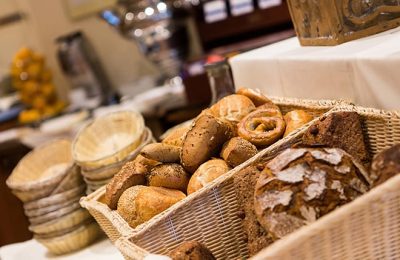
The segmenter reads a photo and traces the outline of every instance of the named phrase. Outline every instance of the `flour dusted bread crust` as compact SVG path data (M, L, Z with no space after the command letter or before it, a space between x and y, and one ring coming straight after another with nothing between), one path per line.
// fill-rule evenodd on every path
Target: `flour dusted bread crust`
M214 260L216 259L213 255L209 249L202 244L196 241L188 241L181 244L176 248L173 250L168 254L172 259L173 260Z
M158 187L150 187L138 185L139 186L134 186L126 190L119 199L118 204L117 211L126 222L133 228L149 220L156 215L160 213L179 201L186 197L185 194L180 191Z
M190 128L190 125L186 125L177 128L171 131L162 141L162 143L163 143L180 147L182 147L184 138L186 134Z
M188 132L183 143L181 155L181 164L189 173L194 173L200 165L210 159L214 155L218 154L223 144L234 135L233 130L230 124L209 114L203 114L197 118L191 128Z
M224 174L230 170L229 166L224 160L220 159L212 159L202 164L191 177L188 186L187 190L187 194L190 194L200 189L220 176Z
M162 164L157 166L153 168L148 176L148 186L154 186L167 188L174 189L186 192L190 176L184 169L180 164L172 163L168 164Z
M394 176L400 173L400 144L397 144L381 152L375 156L372 162L371 169L371 176L373 183L374 187L383 183Z
M271 161L260 175L255 188L254 199L255 212L259 223L275 240L281 238L306 224L314 221L338 207L353 200L367 191L369 185L366 179L367 175L365 169L343 150L334 148L309 149L302 148L298 149L287 149Z
M223 147L220 155L231 167L235 167L246 161L252 157L257 154L257 149L254 145L240 137L234 137L225 143Z

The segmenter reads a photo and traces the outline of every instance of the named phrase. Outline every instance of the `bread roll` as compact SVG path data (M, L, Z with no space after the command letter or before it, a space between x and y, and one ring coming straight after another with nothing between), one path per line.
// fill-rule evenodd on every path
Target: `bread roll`
M156 215L160 213L179 201L186 197L181 191L168 189L159 187L133 186L125 191L119 199L118 204L117 211L126 222L133 228L149 220Z
M388 149L384 150L375 156L372 162L371 169L371 176L373 183L374 187L383 183L394 176L400 173L400 144L397 144Z
M303 110L295 110L288 112L284 117L284 119L286 123L286 131L285 129L284 137L288 135L288 134L304 125L312 120L313 118L312 116Z
M254 204L257 220L266 231L276 240L281 238L306 224L314 221L338 207L353 200L367 191L369 185L366 179L367 174L364 168L354 159L343 150L334 148L316 149L302 149L287 149L271 161L260 175L255 188L254 197Z
M179 190L186 192L190 176L184 169L180 164L170 163L172 164L162 164L157 166L153 168L148 176L148 182L149 186L154 186L167 188Z
M147 145L141 150L140 154L144 157L148 159L158 161L164 163L168 163L179 162L180 158L181 148L177 146L167 144L163 143L152 143Z
M223 144L233 136L233 131L229 123L227 123L209 114L205 114L198 117L187 134L183 143L181 155L181 164L188 172L193 173L200 165L208 160L213 156L219 153Z
M202 164L191 177L188 186L187 190L187 194L190 194L200 189L220 176L224 174L230 170L230 168L224 160L220 159L212 159Z
M217 103L210 107L209 111L213 116L230 121L236 125L242 118L251 112L255 109L253 102L248 98L242 95L238 95L234 94L235 95L230 95L223 98L217 102Z
M181 244L176 248L173 250L168 254L172 259L173 260L214 260L216 259L213 255L209 249L202 244L196 241L189 241Z
M122 168L112 179L106 186L106 191L104 200L106 205L113 210L117 209L117 204L120 197L125 190L135 185L142 185L146 183L145 173L136 171L135 161L132 161L125 164Z
M183 126L182 126L172 130L162 141L162 143L163 143L180 147L182 147L184 138L186 134L189 130L190 129L190 125L185 125Z
M148 159L139 154L134 160L133 162L135 170L139 173L143 174L147 175L146 174L150 173L151 169L157 165L161 164L160 163L160 162L154 160Z
M240 95L242 95L248 97L254 104L257 107L268 103L273 104L273 102L268 98L264 95L258 89L256 90L245 88L240 88L236 93Z
M228 141L224 144L220 155L231 167L235 167L246 161L258 153L257 149L254 145L240 137L234 137Z

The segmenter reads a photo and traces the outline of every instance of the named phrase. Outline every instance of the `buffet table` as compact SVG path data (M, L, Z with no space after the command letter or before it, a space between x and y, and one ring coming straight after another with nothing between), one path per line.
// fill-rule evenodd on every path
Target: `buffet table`
M79 251L69 254L61 256L57 256L51 255L47 252L46 248L40 244L35 240L30 240L20 243L13 244L1 247L0 250L0 259L5 260L34 259L40 260L44 259L71 260L83 260L81 259L90 260L90 259L97 260L103 260L114 259L112 260L124 259L122 255L119 252L116 247L115 248L107 238L102 240L98 241L90 246Z
M400 75L399 71L400 61L400 27L380 34L332 47L302 47L296 37L235 56L230 61L236 87L258 88L264 93L275 96L320 99L344 99L352 101L359 105L387 109L400 109Z

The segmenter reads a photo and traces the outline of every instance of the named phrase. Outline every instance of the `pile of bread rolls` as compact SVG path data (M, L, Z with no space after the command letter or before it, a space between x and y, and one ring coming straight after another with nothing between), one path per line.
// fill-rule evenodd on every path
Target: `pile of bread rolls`
M283 116L278 106L262 94L251 89L239 89L237 93L226 97L204 111L196 118L191 126L185 126L175 129L159 143L153 143L144 147L138 157L125 165L106 187L105 203L112 209L116 211L133 227L143 223L188 195L200 189L220 176L254 156L259 150L272 144L295 129L310 121L312 116L301 110L292 111Z

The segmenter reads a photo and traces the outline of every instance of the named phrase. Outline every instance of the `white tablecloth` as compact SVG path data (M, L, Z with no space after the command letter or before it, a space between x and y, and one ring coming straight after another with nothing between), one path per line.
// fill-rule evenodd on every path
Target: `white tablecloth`
M104 239L95 243L88 247L70 254L59 256L50 255L45 247L40 244L35 240L30 240L25 242L8 245L0 248L0 260L40 260L44 259L65 260L115 260L124 259L122 255L119 252L116 247L114 247L108 239Z
M363 106L400 110L400 27L380 34L332 47L301 47L296 37L281 42L238 55L230 59L235 85L239 87L257 88L270 95L276 96L321 99L346 99Z

